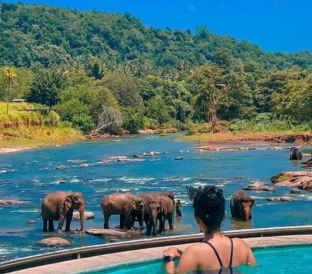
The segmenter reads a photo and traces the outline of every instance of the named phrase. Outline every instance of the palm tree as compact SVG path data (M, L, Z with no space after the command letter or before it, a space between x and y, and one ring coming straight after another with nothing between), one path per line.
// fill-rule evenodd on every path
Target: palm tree
M5 79L4 83L7 88L7 116L8 114L9 102L10 96L10 92L11 86L14 82L14 77L16 77L17 76L14 68L10 67L6 67L2 70L4 71Z

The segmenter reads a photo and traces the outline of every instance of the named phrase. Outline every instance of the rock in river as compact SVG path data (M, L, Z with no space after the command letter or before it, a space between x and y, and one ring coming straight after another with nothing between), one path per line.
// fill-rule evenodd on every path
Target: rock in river
M94 217L94 213L92 212L84 212L84 219L86 220L95 218ZM73 212L73 220L80 220L80 213L76 211L77 212Z
M51 237L42 240L36 243L36 246L41 247L66 247L71 245L71 243L67 240L64 239L60 237Z

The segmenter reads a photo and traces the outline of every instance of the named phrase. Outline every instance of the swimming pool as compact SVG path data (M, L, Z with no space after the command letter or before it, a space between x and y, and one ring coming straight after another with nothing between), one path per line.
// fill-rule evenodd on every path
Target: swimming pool
M240 266L237 270L241 273L248 274L271 274L294 273L312 273L311 260L312 262L312 245L304 245L302 246L290 246L274 247L256 248L254 251L258 265L255 267ZM141 274L145 274L151 272L151 271L156 274L165 274L163 262L159 260L147 262L123 265L117 267L104 270L101 271L89 272L91 274L134 274L132 273Z

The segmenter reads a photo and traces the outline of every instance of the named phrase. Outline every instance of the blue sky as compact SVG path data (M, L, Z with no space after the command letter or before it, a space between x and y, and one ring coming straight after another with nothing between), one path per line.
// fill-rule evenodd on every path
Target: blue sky
M207 26L212 33L231 36L239 41L246 40L251 43L258 44L263 50L273 52L297 52L305 50L312 52L312 0L208 0L126 0L89 0L85 1L79 0L22 0L16 1L2 0L3 3L11 2L32 3L42 3L53 6L76 8L79 10L90 10L94 9L105 12L117 12L123 14L127 12L131 13L134 17L139 18L143 24L157 28L163 29L167 27L173 29L179 29L183 30L190 29L194 34L196 26Z

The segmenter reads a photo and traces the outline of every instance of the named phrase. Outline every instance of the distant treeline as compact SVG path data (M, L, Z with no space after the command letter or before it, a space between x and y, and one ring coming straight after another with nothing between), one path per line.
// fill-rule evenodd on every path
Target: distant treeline
M246 41L239 42L231 37L212 34L206 26L198 26L194 35L188 30L155 29L144 25L129 13L124 14L97 12L99 11L86 12L43 5L35 5L0 3L0 66L11 65L18 67L31 67L42 66L47 67L55 65L76 65L80 63L87 65L90 56L97 57L108 69L117 64L123 64L127 66L148 66L148 71L157 67L162 68L167 66L179 69L195 68L208 62L215 62L220 56L227 55L230 62L247 61L253 61L259 64L263 69L286 69L297 65L305 69L312 69L312 55L306 51L292 54L278 53L267 53L260 49L258 45L252 44ZM144 73L144 69L137 68L137 74Z
M206 130L214 132L223 130L242 131L250 129L262 130L271 125L277 130L290 130L295 126L300 126L302 130L312 129L310 123L312 111L312 56L308 51L294 54L274 53L266 53L257 46L244 41L239 43L233 37L212 35L207 27L198 27L194 35L188 30L155 29L142 25L140 21L129 14L101 13L96 11L84 12L41 5L6 4L2 2L0 17L0 100L9 102L16 98L43 105L54 111L61 123L80 129L84 134L96 129L113 133L119 133L124 130L134 133L143 128L173 127L180 129L190 129L191 125L210 121L211 127ZM2 120L7 115L2 112Z

